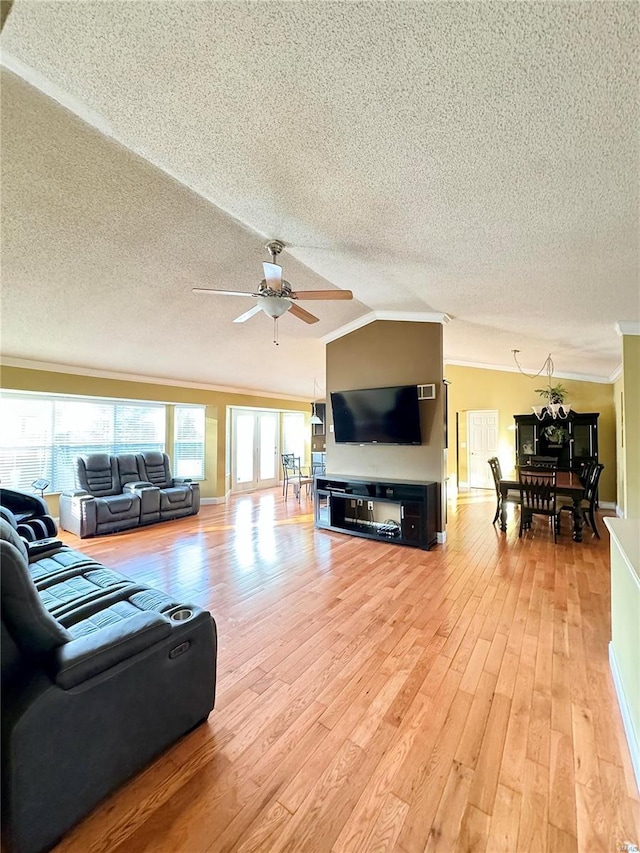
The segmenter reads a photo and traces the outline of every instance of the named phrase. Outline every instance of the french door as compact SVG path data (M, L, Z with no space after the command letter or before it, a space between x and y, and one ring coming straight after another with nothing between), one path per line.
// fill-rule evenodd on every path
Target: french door
M275 412L252 410L232 409L232 478L231 487L232 493L276 486L278 481L278 432L279 414Z
M468 412L467 434L468 446L468 479L469 487L484 488L494 488L493 478L488 463L488 459L498 454L498 410L477 410Z

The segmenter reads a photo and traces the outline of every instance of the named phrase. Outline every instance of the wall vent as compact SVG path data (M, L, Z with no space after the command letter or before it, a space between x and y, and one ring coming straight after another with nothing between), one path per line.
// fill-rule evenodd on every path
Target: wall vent
M435 384L423 384L417 386L418 390L418 400L432 400L436 398L436 388Z

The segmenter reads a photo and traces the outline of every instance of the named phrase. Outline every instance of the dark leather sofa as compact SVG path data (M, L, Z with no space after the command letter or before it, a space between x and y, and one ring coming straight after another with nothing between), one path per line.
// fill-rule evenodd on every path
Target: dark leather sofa
M9 853L37 853L50 847L105 796L186 732L205 719L214 706L216 671L216 631L210 613L135 582L55 540L26 544L7 521L0 520L1 642L3 708L1 782L3 840Z
M60 527L82 538L119 531L146 524L198 514L200 506L199 485L187 479L172 477L168 455L157 450L144 453L112 455L106 454L92 454L76 458L76 490L62 492L60 498L59 509Z

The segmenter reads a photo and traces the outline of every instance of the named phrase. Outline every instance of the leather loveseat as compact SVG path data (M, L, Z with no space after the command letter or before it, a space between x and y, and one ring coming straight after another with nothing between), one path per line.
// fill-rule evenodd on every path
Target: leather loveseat
M3 712L1 782L3 839L9 853L37 853L50 847L105 796L189 730L205 719L214 706L216 670L216 634L214 621L207 611L135 582L53 539L27 545L7 522L0 520L1 640Z
M168 455L157 450L144 453L112 455L106 454L92 454L76 458L76 489L61 493L59 507L60 526L82 538L119 531L146 524L198 514L200 504L199 485L187 479L172 477Z

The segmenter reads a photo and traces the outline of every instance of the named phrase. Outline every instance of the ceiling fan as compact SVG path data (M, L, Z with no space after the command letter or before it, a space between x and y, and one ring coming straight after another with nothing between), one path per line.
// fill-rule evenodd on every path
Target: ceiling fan
M261 311L274 319L274 325L278 318L287 312L309 324L319 322L318 318L297 304L298 300L349 300L354 297L350 290L331 290L293 291L289 282L283 278L281 266L275 263L276 258L283 250L285 244L275 240L267 243L265 247L271 255L271 263L263 263L264 279L260 281L256 292L232 291L194 287L191 292L235 296L245 296L254 298L258 301L253 307L232 321L238 323L244 322Z

